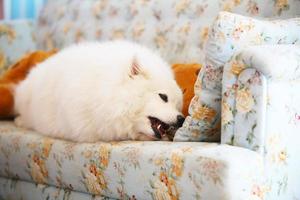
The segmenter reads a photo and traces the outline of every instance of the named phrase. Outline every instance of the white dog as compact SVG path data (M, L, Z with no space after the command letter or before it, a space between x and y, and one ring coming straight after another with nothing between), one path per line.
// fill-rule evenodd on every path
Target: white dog
M175 81L170 66L157 55L148 49L135 43L122 41L100 43L96 42L86 43L71 46L61 51L35 67L24 80L15 88L15 112L19 115L16 119L16 124L20 126L33 129L44 135L81 142L87 142L121 140L151 140L164 139L171 127L176 128L182 125L184 119L180 112L182 105L182 93Z

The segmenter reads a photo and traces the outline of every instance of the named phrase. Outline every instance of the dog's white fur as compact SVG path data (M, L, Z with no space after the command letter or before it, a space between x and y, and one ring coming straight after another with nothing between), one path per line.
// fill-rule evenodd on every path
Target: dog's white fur
M131 139L136 140L152 140L154 135L148 116L153 116L167 123L175 123L182 106L182 93L175 81L170 66L157 55L148 49L135 43L123 41L114 41L112 42L91 42L74 45L61 51L35 67L29 74L26 79L17 86L15 92L15 111L19 115L16 121L17 125L33 129L44 135L82 142L106 141ZM168 95L168 102L166 103L158 96L159 92Z

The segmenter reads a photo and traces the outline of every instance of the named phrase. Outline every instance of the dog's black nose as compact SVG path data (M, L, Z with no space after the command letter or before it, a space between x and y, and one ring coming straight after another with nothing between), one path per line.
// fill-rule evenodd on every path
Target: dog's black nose
M184 116L180 115L177 115L177 124L175 124L179 127L181 127L184 122L185 119Z

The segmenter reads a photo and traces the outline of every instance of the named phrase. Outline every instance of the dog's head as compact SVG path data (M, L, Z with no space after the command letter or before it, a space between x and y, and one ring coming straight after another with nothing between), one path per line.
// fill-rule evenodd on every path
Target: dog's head
M171 69L166 63L160 60L148 62L140 63L140 61L134 58L129 76L134 85L133 89L136 90L136 94L139 102L141 102L139 109L136 113L134 126L135 132L144 136L143 141L145 137L149 140L172 140L177 129L183 125L184 118L181 112L183 101L183 96L181 90L174 79ZM148 64L156 65L154 66L145 66Z

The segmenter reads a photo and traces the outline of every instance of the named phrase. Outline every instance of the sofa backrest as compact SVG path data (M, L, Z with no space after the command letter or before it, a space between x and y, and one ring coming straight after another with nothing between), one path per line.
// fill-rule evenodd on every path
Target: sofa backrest
M288 0L267 0L263 1L245 0L164 0L91 0L87 1L77 0L60 0L58 1L49 1L45 6L41 12L38 22L36 35L37 39L38 48L42 49L61 48L72 43L87 40L96 40L127 39L139 42L151 48L158 50L164 58L171 63L195 62L199 63L203 62L204 55L202 50L206 40L209 26L217 15L219 11L225 10L249 16L286 18L300 14L300 1L293 1L290 5Z

